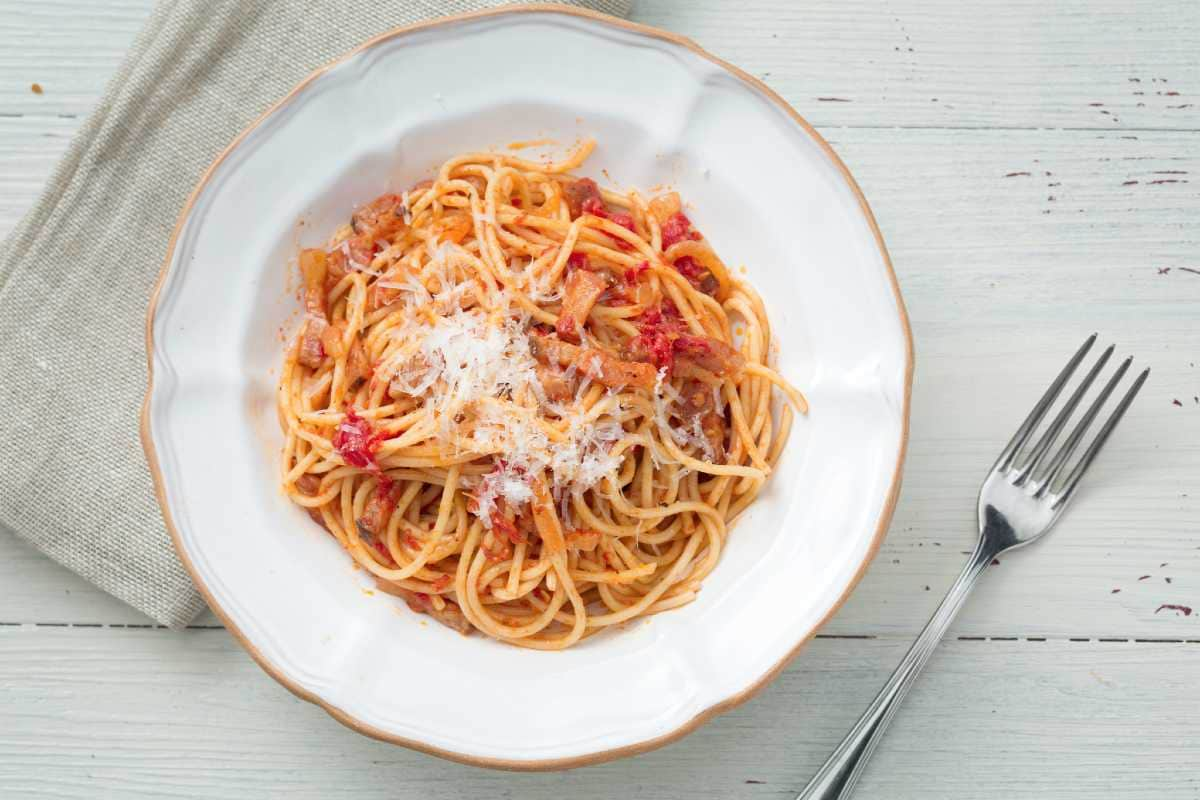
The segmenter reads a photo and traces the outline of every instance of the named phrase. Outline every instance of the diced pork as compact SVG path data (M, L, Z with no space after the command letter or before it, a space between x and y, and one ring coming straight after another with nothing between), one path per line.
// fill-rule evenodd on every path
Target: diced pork
M318 493L321 481L319 477L312 474L306 473L295 481L296 487L303 493L310 496L314 495Z
M745 358L730 345L720 340L708 336L680 335L674 339L672 346L675 362L674 373L683 377L702 377L714 376L721 379L738 377L745 365ZM694 372L697 368L704 371L700 373Z
M327 274L327 257L324 251L317 249L305 249L300 252L299 263L304 283L304 305L308 316L301 338L297 361L313 370L320 366L325 356L322 338L327 328L327 307L325 285Z
M602 202L599 188L595 181L589 178L582 178L569 183L564 186L564 193L572 220L578 217L585 212L584 206L590 201Z
M405 220L405 211L400 195L388 193L380 196L355 211L351 219L352 228L356 234L369 236L373 239L389 239L407 227Z
M561 312L556 325L556 332L561 339L578 344L581 340L580 332L592 308L608 286L603 277L593 272L582 269L575 269L570 272L565 283Z
M571 383L559 369L543 364L538 364L536 370L539 381L547 398L552 402L562 403L570 400L575 396Z
M311 369L316 369L320 367L325 357L325 353L321 338L329 326L324 319L314 317L307 320L301 337L297 359L299 363Z
M534 356L542 363L565 368L573 366L581 373L609 388L631 386L650 389L655 385L657 370L650 364L622 360L604 351L574 345L546 334L532 333L530 341Z
M380 536L385 530L387 521L396 503L395 485L392 481L381 482L365 505L362 513L357 520L357 524L360 530L376 537Z

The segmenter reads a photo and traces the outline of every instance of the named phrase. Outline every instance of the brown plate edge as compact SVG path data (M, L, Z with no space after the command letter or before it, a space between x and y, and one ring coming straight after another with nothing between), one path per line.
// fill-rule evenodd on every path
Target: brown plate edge
M748 701L784 670L814 635L837 612L860 581L877 552L890 525L899 495L903 466L907 451L914 364L914 350L910 323L893 266L877 222L860 187L835 151L798 112L763 82L735 66L711 54L686 37L594 11L554 3L513 5L439 18L393 29L369 40L334 61L312 72L236 137L203 174L180 212L148 305L146 319L147 386L140 417L140 436L165 524L178 555L210 608L265 672L298 697L319 706L338 721L360 734L467 765L517 771L552 771L592 765L657 749L685 736L710 719ZM362 722L286 678L246 638L212 596L195 569L181 541L167 505L163 479L149 429L149 407L153 384L153 326L158 300L181 232L194 203L218 166L256 128L320 75L375 45L407 33L463 21L517 13L561 13L609 25L680 45L725 69L779 106L817 143L842 174L856 197L874 236L888 273L905 337L906 362L901 441L892 482L871 546L855 575L827 614L778 662L750 687L705 709L674 730L648 740L595 753L556 759L528 760L497 759L466 755L395 735Z

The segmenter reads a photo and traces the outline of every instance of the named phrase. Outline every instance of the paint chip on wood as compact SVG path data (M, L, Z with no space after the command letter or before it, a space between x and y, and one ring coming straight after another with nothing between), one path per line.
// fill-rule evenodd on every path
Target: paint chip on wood
M1176 611L1186 617L1191 615L1193 610L1191 607L1175 604L1163 604L1158 607L1154 613L1157 614L1161 611L1166 610Z

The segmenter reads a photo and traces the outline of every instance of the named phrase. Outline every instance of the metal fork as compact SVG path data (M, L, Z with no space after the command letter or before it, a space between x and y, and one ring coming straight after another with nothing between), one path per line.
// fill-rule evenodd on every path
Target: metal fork
M899 666L864 714L800 795L797 800L837 800L848 797L892 717L976 582L998 554L1027 544L1046 534L1074 496L1081 479L1145 382L1149 368L1139 375L1065 479L1060 480L1071 457L1104 404L1128 370L1132 359L1126 359L1116 370L1058 450L1051 455L1053 444L1114 351L1112 345L1106 349L1043 433L1027 451L1021 452L1097 339L1093 333L1069 361L1006 446L983 482L978 499L979 541L970 560Z

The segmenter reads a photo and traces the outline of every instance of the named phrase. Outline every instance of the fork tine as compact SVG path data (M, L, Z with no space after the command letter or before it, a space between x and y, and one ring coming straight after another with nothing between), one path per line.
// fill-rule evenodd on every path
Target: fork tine
M1098 337L1094 332L1077 351L1041 398L1000 455L993 469L1002 470L1009 466L1017 453L1025 443L1060 393L1062 389Z
M1022 486L1031 478L1070 417L1095 379L1114 352L1114 345L1110 345L1103 353L1076 389L1050 425L1029 453L1028 460L1014 483L1018 486Z
M1132 363L1131 357L1122 362L1069 435L1065 442L1046 467L1044 476L1034 481L1039 485L1034 497L1040 498L1048 492L1101 409Z
M1081 478L1097 455L1148 377L1150 370L1146 369L1138 377L1117 406L1070 474L1062 490L1054 501L1054 507L1062 506L1071 498Z

